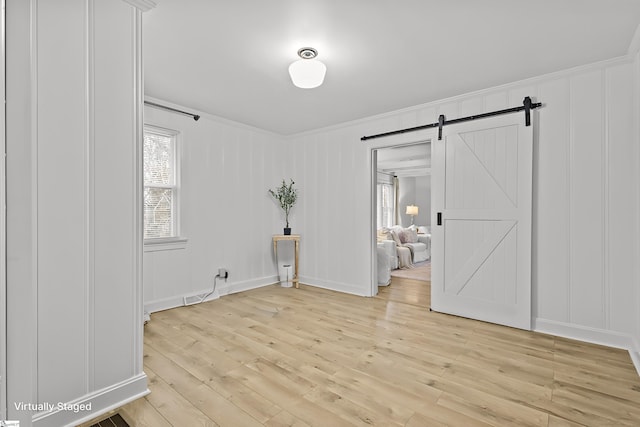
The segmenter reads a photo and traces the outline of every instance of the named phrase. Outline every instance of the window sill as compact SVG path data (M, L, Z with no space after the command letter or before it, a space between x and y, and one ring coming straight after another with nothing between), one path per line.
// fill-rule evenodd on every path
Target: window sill
M169 250L179 250L186 249L188 239L180 237L174 238L168 238L146 239L144 241L144 252L166 251Z

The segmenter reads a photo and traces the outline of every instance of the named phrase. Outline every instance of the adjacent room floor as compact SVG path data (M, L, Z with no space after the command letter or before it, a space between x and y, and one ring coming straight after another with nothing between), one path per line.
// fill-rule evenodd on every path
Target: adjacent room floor
M408 268L397 269L391 270L391 276L393 277L426 281L431 281L431 261L424 261L412 265L412 267Z
M394 278L391 285L381 289L377 298L365 298L304 286L297 290L276 285L227 296L212 302L155 313L145 328L144 366L149 378L150 394L119 411L132 426L318 426L378 425L383 426L507 426L640 425L640 380L627 352L452 316L429 312L429 282Z

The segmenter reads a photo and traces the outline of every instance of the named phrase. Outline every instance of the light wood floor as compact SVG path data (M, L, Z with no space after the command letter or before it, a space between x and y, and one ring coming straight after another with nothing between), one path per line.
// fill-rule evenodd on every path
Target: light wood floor
M429 312L429 283L395 278L376 298L356 297L301 285L300 290L272 286L232 295L208 303L155 313L145 328L144 362L151 394L122 408L121 413L132 426L331 426L363 425L392 426L513 426L640 425L640 379L625 351Z

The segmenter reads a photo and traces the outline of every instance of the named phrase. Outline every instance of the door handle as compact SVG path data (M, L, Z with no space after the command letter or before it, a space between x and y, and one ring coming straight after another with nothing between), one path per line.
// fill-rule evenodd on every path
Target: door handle
M438 212L437 215L437 225L440 226L442 225L442 212Z

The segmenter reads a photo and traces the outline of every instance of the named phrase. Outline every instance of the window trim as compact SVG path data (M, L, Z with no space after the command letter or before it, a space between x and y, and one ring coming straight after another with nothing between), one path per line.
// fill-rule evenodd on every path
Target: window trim
M181 133L177 130L165 128L149 124L144 124L143 129L144 134L153 134L166 137L168 136L173 138L174 146L173 167L174 181L174 185L160 185L156 184L146 185L143 178L143 191L147 188L168 189L172 190L172 222L173 236L167 237L159 237L145 238L143 234L143 243L145 247L145 252L163 250L181 249L185 248L188 239L182 236L181 217L181 166L182 154ZM143 231L144 229L144 217L143 219Z
M169 238L149 238L144 240L144 252L153 252L160 251L173 250L186 249L188 239L181 237L173 237Z

